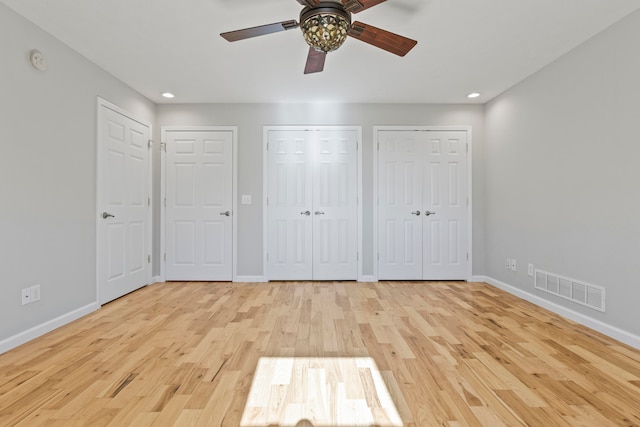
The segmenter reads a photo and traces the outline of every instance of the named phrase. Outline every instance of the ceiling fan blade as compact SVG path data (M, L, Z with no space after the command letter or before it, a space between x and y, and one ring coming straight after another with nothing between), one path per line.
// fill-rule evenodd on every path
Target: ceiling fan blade
M352 25L348 34L350 36L399 56L405 56L417 43L417 41L399 35L379 28L356 21Z
M222 37L231 42L269 34L288 30L296 28L299 26L298 22L294 20L286 21L249 28L227 32L220 34Z
M327 54L326 52L318 51L313 48L310 48L304 72L304 74L307 74L321 72L323 71L326 58Z
M345 10L354 13L358 13L366 9L370 8L386 1L387 0L342 0Z
M319 0L297 0L299 4L300 4L304 6L316 6L319 2Z

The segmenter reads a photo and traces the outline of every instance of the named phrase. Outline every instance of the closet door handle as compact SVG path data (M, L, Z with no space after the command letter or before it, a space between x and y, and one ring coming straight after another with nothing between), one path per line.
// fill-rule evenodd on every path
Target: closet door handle
M102 218L104 219L111 218L109 217L114 218L115 218L115 216L107 212L103 212L102 214Z
M325 212L317 211L315 211L315 215L325 215Z
M425 214L425 216L435 215L437 213L435 212L426 211Z
M226 212L222 212L218 215L225 216L229 217L230 215L230 211L224 211Z
M421 214L421 212L419 211L414 211L416 212L411 212L412 215L420 216Z
M310 216L311 214L311 212L307 210L308 211L304 211L300 213L301 215Z

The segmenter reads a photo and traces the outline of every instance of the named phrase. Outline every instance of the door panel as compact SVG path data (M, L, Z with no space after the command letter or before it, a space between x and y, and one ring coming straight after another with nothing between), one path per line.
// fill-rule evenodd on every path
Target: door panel
M357 278L357 246L358 242L357 213L357 132L341 130L273 130L268 132L268 250L269 270L268 275L270 280L353 280Z
M465 131L382 131L378 133L379 145L378 180L379 244L378 277L383 280L455 280L466 279L468 262L467 257L467 139Z
M313 271L311 239L312 233L312 169L310 147L307 140L308 136L304 131L274 131L268 133L269 178L268 209L268 231L269 279L274 280L311 280Z
M380 153L379 178L379 262L379 280L422 280L422 194L421 187L422 183L421 162L423 148L421 141L420 133L414 132L383 131L379 133Z
M98 112L98 267L98 301L103 304L151 283L149 222L150 221L149 184L150 175L148 142L150 133L150 127L125 115L101 102ZM103 213L110 215L104 219Z
M429 173L425 174L425 182L423 182L425 204L423 210L436 213L425 217L425 221L429 223L424 232L425 249L423 278L433 280L454 280L465 279L467 274L467 194L467 137L465 131L428 131L427 136L424 164Z
M357 276L357 246L358 242L357 223L357 131L320 130L316 132L314 146L313 207L313 280L355 280Z
M232 243L233 218L231 214L233 199L232 189L233 185L233 132L229 130L171 130L166 132L167 155L166 160L166 257L166 280L231 281L233 276Z

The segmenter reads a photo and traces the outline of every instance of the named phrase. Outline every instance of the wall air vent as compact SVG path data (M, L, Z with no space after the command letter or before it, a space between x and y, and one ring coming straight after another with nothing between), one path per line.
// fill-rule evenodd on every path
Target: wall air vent
M605 313L605 288L590 284L580 281L568 278L552 273L536 269L535 272L535 288L591 308Z

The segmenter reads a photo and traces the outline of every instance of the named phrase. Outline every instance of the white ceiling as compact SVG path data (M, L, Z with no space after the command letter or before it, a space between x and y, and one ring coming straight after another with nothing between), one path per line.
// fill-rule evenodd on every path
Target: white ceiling
M638 0L391 0L355 15L354 19L418 40L418 44L404 59L351 38L338 51L328 54L324 73L303 75L308 48L298 29L231 43L218 36L222 32L298 18L301 6L294 0L1 0L5 4L155 102L201 103L266 102L427 103L484 103L543 67L586 40L640 7ZM159 95L164 91L175 92L176 98L169 102ZM482 92L482 97L472 101L465 97L471 91Z

